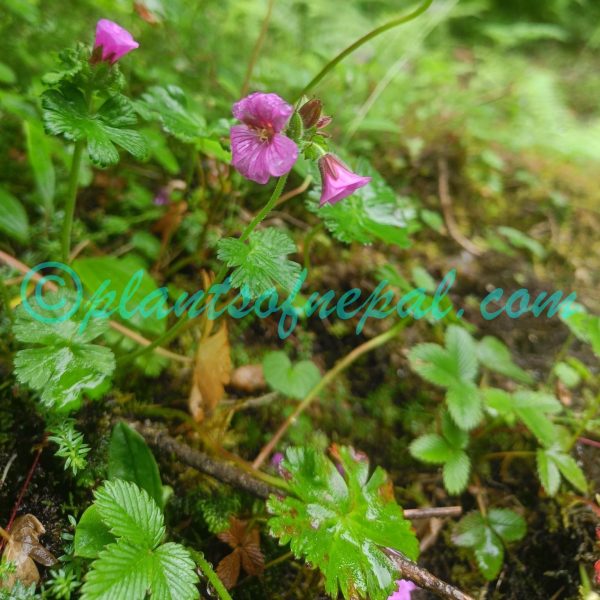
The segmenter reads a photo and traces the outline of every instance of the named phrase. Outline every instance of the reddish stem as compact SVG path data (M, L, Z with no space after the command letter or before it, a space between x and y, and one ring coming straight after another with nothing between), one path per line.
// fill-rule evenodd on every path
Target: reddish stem
M584 437L579 437L578 440L579 443L597 448L600 448L600 442Z
M18 497L13 508L9 521L5 529L9 531L14 521L18 511L28 489L40 459L43 450L47 441L47 433L45 433L42 441L39 446L35 457L24 482L22 486ZM4 539L0 545L0 550L4 547Z

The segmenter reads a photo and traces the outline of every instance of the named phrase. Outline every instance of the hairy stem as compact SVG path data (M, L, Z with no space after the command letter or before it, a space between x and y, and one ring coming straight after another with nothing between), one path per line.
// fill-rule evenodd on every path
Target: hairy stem
M85 146L85 140L83 139L76 142L73 154L71 168L69 178L67 195L65 207L65 216L63 224L61 240L62 244L62 252L63 262L69 264L70 254L71 232L77 196L80 172L83 154Z
M425 12L431 5L434 0L426 0L416 9L407 15L392 20L374 29L356 41L341 52L336 57L326 64L323 68L304 88L300 93L296 101L311 90L332 70L343 60L364 44L381 34L395 27L413 20Z
M360 345L339 361L324 376L312 389L283 423L269 441L262 449L252 465L256 470L263 464L280 440L302 412L307 409L325 387L330 383L343 371L364 354L386 343L395 337L406 325L406 320L401 320L385 332Z
M219 596L220 600L232 600L231 596L209 562L205 558L203 554L188 547L188 550L201 571L205 574L210 583Z

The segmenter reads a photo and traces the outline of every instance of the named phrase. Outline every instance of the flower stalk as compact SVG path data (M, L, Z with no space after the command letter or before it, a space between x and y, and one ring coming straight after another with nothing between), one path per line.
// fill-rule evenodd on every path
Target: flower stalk
M65 207L65 216L63 224L61 237L63 262L68 265L70 261L70 249L72 226L78 190L80 172L83 154L85 146L85 139L81 139L75 143L69 178L67 195Z

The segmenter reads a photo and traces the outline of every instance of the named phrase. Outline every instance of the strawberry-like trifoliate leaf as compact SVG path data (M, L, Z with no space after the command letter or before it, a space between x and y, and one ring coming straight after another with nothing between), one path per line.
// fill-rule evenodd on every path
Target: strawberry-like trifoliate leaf
M154 547L164 538L165 530L163 517L158 505L150 497L147 492L131 482L116 479L107 483L95 493L95 503L103 521L109 524L110 532L117 537L124 537L129 541L142 546Z
M559 488L561 480L561 475L578 490L584 494L587 490L587 482L583 472L572 457L564 451L557 444L549 448L542 448L538 449L536 454L538 475L543 486L547 493L551 496L555 495Z
M289 475L289 484L296 497L280 498L272 495L267 504L272 516L269 521L270 532L284 544L289 543L294 554L319 568L325 576L325 590L334 598L340 590L345 598L369 598L373 600L386 600L395 587L395 580L400 577L397 567L384 550L390 547L415 561L418 554L418 543L409 521L404 519L402 509L394 500L392 486L385 471L378 467L369 478L369 464L367 458L348 447L334 447L333 454L339 465L339 470L323 453L311 448L289 448L280 467Z
M480 363L487 368L519 382L530 385L535 382L531 375L519 367L512 359L510 351L506 345L497 338L490 336L486 336L477 343L476 353Z
M426 434L414 440L410 446L410 452L412 456L424 462L443 465L443 475L444 485L447 491L452 494L459 494L466 488L469 478L471 463L465 450L468 444L468 434L456 426L447 413L442 416L442 435L434 434Z
M159 545L165 532L163 515L155 501L143 490L133 483L116 479L105 483L96 493L95 507L103 525L117 537L116 542L106 544L108 537L99 525L84 528L87 537L96 536L106 545L92 565L82 589L82 600L110 600L114 598L126 598L130 600L143 600L150 595L153 600L194 600L199 597L194 563L188 551L180 544L170 543ZM99 544L92 539L86 539L86 543L93 555ZM78 527L83 527L87 510Z
M562 405L553 395L543 392L521 390L511 394L503 390L495 388L486 388L483 392L486 410L492 415L501 417L508 423L512 425L517 419L523 422L535 437L544 445L550 446L556 441L557 435L556 427L547 415L559 413L562 409Z
M90 343L104 332L108 326L106 321L97 319L89 322L84 330L80 329L81 321L77 314L59 322L54 322L60 315L46 307L56 307L64 317L76 300L67 293L50 293L43 296L45 306L33 297L28 302L29 309L22 306L18 309L13 332L18 341L37 345L17 352L14 363L18 380L40 393L42 403L56 412L66 413L78 408L82 393L95 394L113 373L115 366L114 356L110 348Z
M256 297L266 293L278 286L290 291L297 282L301 270L300 265L287 259L287 255L296 252L296 246L292 239L284 232L273 228L268 228L251 234L246 242L233 238L225 238L220 240L218 244L218 258L228 266L234 269L231 275L231 285L235 288L244 288L250 297Z
M478 512L469 513L458 523L453 540L456 545L473 549L481 573L489 580L493 580L498 574L504 561L504 544L522 539L526 531L526 523L521 516L508 509L493 509L485 516Z
M96 113L92 113L83 94L77 87L65 83L58 88L46 91L42 96L43 118L46 131L54 135L61 135L71 141L86 140L88 153L92 163L99 167L106 167L116 164L119 160L118 145L141 161L147 157L147 143L140 133L127 127L135 124L137 120L131 101L123 94L114 94L105 101Z
M413 347L409 354L409 361L412 369L424 379L436 385L447 389L446 400L450 414L458 426L464 429L469 430L478 425L483 416L480 393L474 381L478 373L478 360L475 342L467 330L458 326L452 325L446 329L445 347L431 343L420 344Z

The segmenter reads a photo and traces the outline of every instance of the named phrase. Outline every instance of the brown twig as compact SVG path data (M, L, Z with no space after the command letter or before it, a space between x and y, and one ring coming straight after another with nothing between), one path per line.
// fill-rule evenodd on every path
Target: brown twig
M266 13L262 23L260 32L253 49L244 80L241 91L241 96L244 97L247 93L254 68L265 40L269 25L275 0L268 0L267 12Z
M427 570L408 559L401 554L387 547L386 551L396 564L403 578L413 581L416 585L425 590L429 591L442 598L450 600L473 600L473 598L451 585L439 579Z
M282 494L282 490L261 481L241 469L221 460L216 459L185 444L179 442L163 431L137 423L130 423L146 440L150 445L159 449L163 452L175 454L179 460L205 474L210 475L223 482L246 491L261 498L268 498L271 493Z
M165 432L154 427L135 422L129 424L137 430L146 440L149 444L164 453L173 453L183 463L194 468L203 473L210 475L223 482L244 490L260 498L268 498L270 494L287 495L286 490L257 479L258 471L254 475L233 465L194 449L186 444L179 442ZM462 507L457 506L449 507L432 507L404 510L404 517L410 520L456 517L462 515Z
M136 332L110 319L109 323L110 327L121 334L131 339L142 346L150 345L151 342ZM25 264L8 254L0 250L0 261L20 272L24 274L28 273L31 269ZM153 350L158 354L166 358L187 364L191 364L192 360L191 358L174 353L161 347L158 347ZM46 281L44 285L55 292L58 288L52 281ZM39 281L44 278L40 274L36 273L33 277L34 281Z
M483 251L462 234L454 218L452 207L452 201L449 189L449 175L447 161L443 156L438 159L438 187L440 202L447 230L451 238L469 253L478 256L482 255Z

